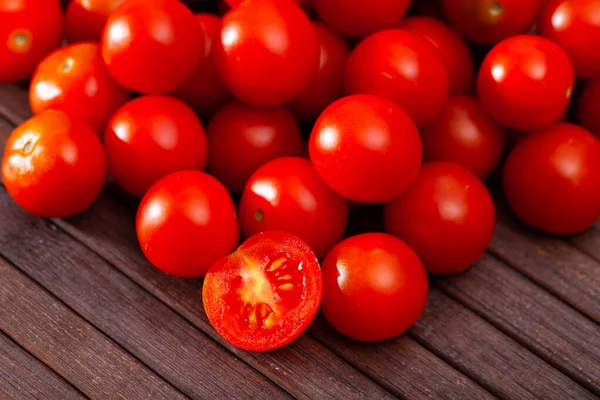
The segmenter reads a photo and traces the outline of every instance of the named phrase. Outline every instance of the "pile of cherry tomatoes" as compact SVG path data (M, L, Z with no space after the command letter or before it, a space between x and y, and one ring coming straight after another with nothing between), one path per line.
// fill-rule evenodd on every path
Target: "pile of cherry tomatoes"
M495 228L496 208L483 181L500 166L505 197L515 214L532 227L554 234L573 234L589 228L600 215L600 123L600 0L393 0L229 0L218 7L222 14L194 13L181 0L73 0L65 5L56 0L0 0L0 82L29 81L30 105L35 116L14 130L6 145L2 167L3 182L11 197L26 210L46 218L68 217L86 210L103 190L108 170L121 189L141 199L136 221L139 244L151 263L166 273L189 278L204 277L203 298L207 316L219 334L236 346L255 351L274 349L292 341L306 329L319 309L338 331L358 341L380 341L401 334L416 322L426 306L428 290L427 274L455 274L473 265L489 244ZM349 209L359 213L364 204L383 204L385 233L366 233L345 238ZM576 78L584 88L576 91Z

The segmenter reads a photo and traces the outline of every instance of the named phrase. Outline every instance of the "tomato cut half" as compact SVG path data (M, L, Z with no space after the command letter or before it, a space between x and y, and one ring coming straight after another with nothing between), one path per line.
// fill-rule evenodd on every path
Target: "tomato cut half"
M215 330L228 342L243 349L254 351L267 351L283 346L298 337L308 326L318 311L322 296L322 276L317 258L308 245L294 235L281 231L266 231L253 236L246 241L231 255L222 259L212 266L205 278L203 289L203 300L206 313Z

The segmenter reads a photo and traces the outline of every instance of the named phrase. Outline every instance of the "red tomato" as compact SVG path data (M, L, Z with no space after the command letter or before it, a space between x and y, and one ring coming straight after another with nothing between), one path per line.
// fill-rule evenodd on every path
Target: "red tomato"
M289 111L282 107L262 108L235 101L227 105L216 113L212 119L207 130L209 154L208 168L210 173L226 186L229 191L235 193L241 193L250 176L261 166L274 159L287 156L300 156L302 152L302 139L300 130L296 121Z
M424 164L416 180L404 194L386 205L384 216L386 231L403 240L418 254L428 272L439 274L449 274L461 272L474 264L485 251L491 240L495 229L495 208L491 197L487 189L476 175L458 164L446 162L434 162Z
M418 127L430 121L440 112L448 97L449 89L449 81L448 74L439 53L430 42L414 34L403 30L394 29L379 32L363 40L353 51L347 63L345 75L345 87L348 94L367 93L391 99L408 113Z
M600 79L588 80L585 85L579 101L578 118L580 124L600 138Z
M26 121L12 132L5 147L2 169L2 178L7 191L19 205L31 213L48 218L61 218L78 214L90 206L98 196L104 184L107 171L104 151L97 135L88 125L70 117L62 111L48 110Z
M343 36L361 38L381 30L389 28L400 20L405 14L410 6L411 0L374 0L370 1L360 0L315 0L315 7L320 18L329 26Z
M225 4L226 3L231 7L236 7L240 5L244 0L225 0ZM298 3L302 2L304 0L288 0L293 2Z
M408 31L422 37L431 43L438 51L447 70L450 82L450 95L467 94L471 89L474 76L474 62L469 48L463 39L454 31L449 26L438 20L430 17L410 17L402 20L396 27Z
M444 11L450 23L457 32L473 42L484 44L495 44L502 40L518 34L526 33L534 23L544 0L442 0Z
M309 83L304 89L301 94L294 99L288 106L297 118L304 121L314 121L327 106L344 95L344 88L343 75L347 60L350 54L350 50L348 44L340 37L324 25L318 22L313 22L313 26L320 45L320 61L318 70Z
M248 103L260 106L269 106L282 105L292 100L304 90L318 67L319 48L314 30L308 18L297 5L288 0L255 0L245 2L233 9L224 16L222 21L220 39L215 44L215 61L218 72L228 88L240 99Z
M178 171L187 170L204 170L207 163L207 141L203 126L192 110L180 100L166 96L149 95L137 98L123 106L111 119L104 138L109 168L116 182L126 191L137 197L142 197L153 184L165 176Z
M61 9L58 0L0 0L0 82L15 82L25 80L30 77L38 63L49 53L60 45L63 30Z
M126 87L136 92L157 94L171 92L183 85L193 74L201 61L204 39L196 19L190 10L178 0L128 0L114 11L109 17L103 32L102 43L103 56L109 70L116 80Z
M144 254L154 266L166 273L181 277L194 278L204 276L213 263L232 252L238 244L239 230L235 206L226 189L213 177L200 171L182 171L167 176L154 184L141 201L137 215L136 226L138 239Z
M558 123L547 128L528 135L517 143L505 163L503 174L504 191L509 204L517 216L530 225L540 230L556 234L573 234L583 231L591 226L600 215L600 141L585 129L568 123Z
M411 327L423 313L428 295L428 284L425 269L415 252L406 244L393 236L381 233L367 233L346 239L337 245L327 256L322 264L323 282L323 297L321 310L333 327L345 335L357 340L371 342L385 340L401 334Z
M568 54L573 64L577 78L583 78L600 77L600 52L597 45L600 41L600 2L596 0L548 0L543 5L538 22L538 33L559 44Z
M281 347L297 338L310 324L318 310L322 295L322 276L317 259L307 244L291 234L279 231L268 231L256 235L247 240L231 255L222 259L212 266L205 278L202 293L205 310L209 320L217 332L232 345L251 351L266 351Z
M490 115L503 125L519 130L534 130L547 126L561 118L566 109L571 98L574 84L574 75L572 66L566 53L556 44L547 39L530 35L521 35L504 40L493 48L486 57L481 67L478 78L478 90L482 103Z
M102 58L100 46L94 43L81 43L60 48L54 52L41 62L32 78L29 93L29 97L32 110L36 114L48 109L58 109L85 121L101 136L104 131L109 120L116 110L128 101L130 97L129 91L116 82L108 72Z
M347 223L348 211L346 200L331 189L319 176L309 160L297 157L287 157L272 161L264 165L253 174L245 188L240 202L239 215L242 232L247 237L266 230L282 230L292 233L308 244L315 253L318 259L322 259L331 248L341 240Z
M208 119L220 108L232 99L232 95L222 82L216 71L214 66L213 49L213 40L219 40L217 36L219 32L220 20L216 15L200 13L202 14L195 14L203 35L205 39L204 44L204 55L198 67L192 77L182 86L172 94L184 101L194 109L202 119Z
M103 30L109 15L126 0L72 0L69 4L66 11L64 22L66 39L71 43L89 41L100 42Z
M493 172L500 162L504 147L504 135L502 127L488 116L478 98L459 96L450 98L440 114L430 123L420 130L423 146L423 157L425 161L451 161L468 168L480 178L485 179Z
M417 175L421 164L421 143L418 131L408 115L391 101L371 95L355 95L343 98L335 102L324 111L315 124L310 139L309 147L310 157L318 173L330 187L343 196L351 200L366 203L380 203L389 201L398 196L407 188Z

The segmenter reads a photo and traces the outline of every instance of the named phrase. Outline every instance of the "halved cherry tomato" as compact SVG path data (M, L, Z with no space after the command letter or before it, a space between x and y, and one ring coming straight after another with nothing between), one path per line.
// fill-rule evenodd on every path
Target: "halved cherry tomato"
M222 259L212 266L205 277L202 294L205 310L210 322L218 333L231 344L244 349L254 351L267 351L283 346L298 337L309 325L318 311L322 295L322 274L317 259L308 245L293 235L279 231L268 231L257 234L246 241L232 254Z
M587 129L600 138L600 79L593 79L586 82L579 101L578 118L580 124Z
M78 214L90 206L98 196L105 182L107 171L104 151L97 135L88 125L60 111L48 110L26 121L12 132L5 147L2 169L3 182L8 192L19 205L31 213L48 218L61 218Z
M65 15L65 36L67 41L71 43L89 41L100 42L103 30L109 15L120 5L126 0L71 0L68 6Z
M117 110L130 99L130 92L118 83L114 79L109 73L103 61L99 44L93 43L80 43L60 48L44 59L39 65L32 78L29 94L32 111L37 114L47 109L56 109L61 110L88 123L96 131L99 136L103 136L108 121Z

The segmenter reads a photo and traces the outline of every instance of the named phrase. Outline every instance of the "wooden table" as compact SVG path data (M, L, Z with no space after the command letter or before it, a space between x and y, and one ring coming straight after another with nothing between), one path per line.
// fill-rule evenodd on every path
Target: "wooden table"
M362 344L346 339L332 330L320 315L301 338L280 350L257 354L235 349L220 338L209 325L201 304L201 281L171 278L150 266L138 248L134 228L135 205L109 187L87 213L64 220L43 220L21 210L0 186L0 399L75 399L88 397L112 399L247 398L378 399L395 397L408 398L482 399L495 397L517 399L589 399L600 394L600 224L576 237L556 238L532 232L514 220L502 205L499 209L499 223L488 253L468 272L452 277L432 279L427 311L415 327L403 336L378 344ZM0 139L3 144L14 126L30 116L25 90L19 87L0 84Z

